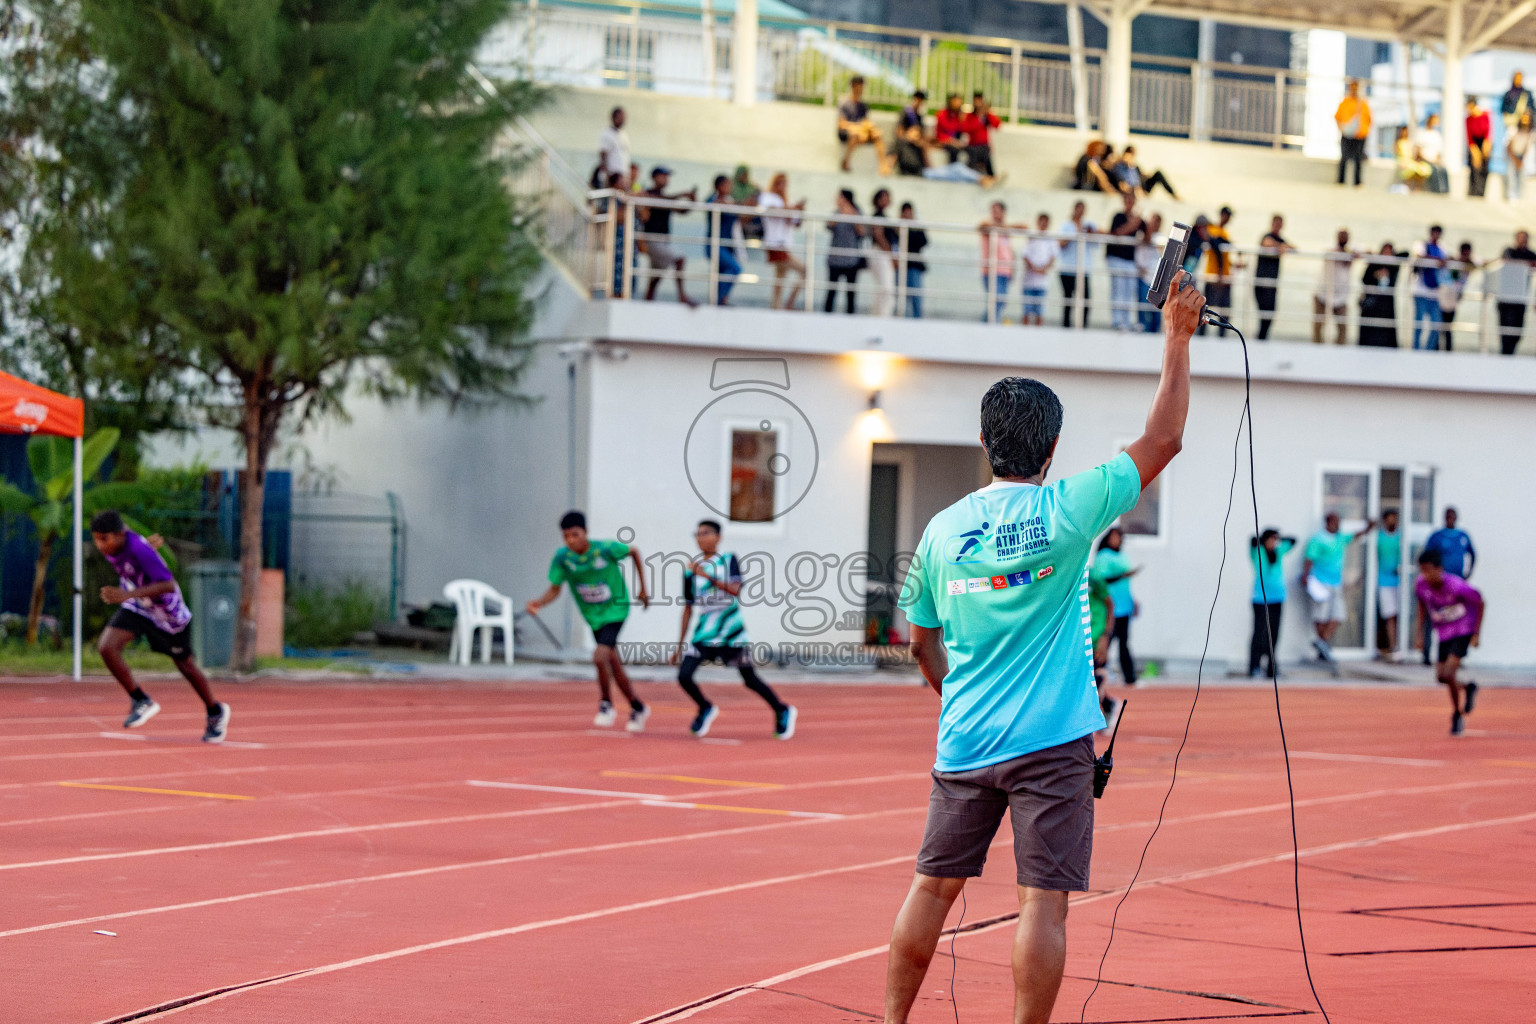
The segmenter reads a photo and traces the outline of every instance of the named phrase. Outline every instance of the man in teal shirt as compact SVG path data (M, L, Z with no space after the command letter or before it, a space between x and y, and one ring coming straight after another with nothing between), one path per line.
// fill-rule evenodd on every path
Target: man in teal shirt
M1401 606L1400 589L1401 535L1398 530L1399 514L1395 508L1383 511L1381 528L1376 532L1377 574L1378 660L1394 661L1398 643L1398 625Z
M1309 598L1313 605L1312 618L1316 634L1311 642L1320 660L1327 663L1336 676L1338 669L1331 646L1331 641L1346 613L1342 592L1343 566L1349 545L1367 534L1376 523L1369 519L1364 528L1352 535L1340 535L1340 515L1332 510L1325 517L1324 528L1310 539L1305 550L1303 577Z
M1143 489L1179 452L1189 403L1189 343L1205 303L1182 271L1165 307L1166 335L1162 374L1143 435L1110 463L1046 485L1064 414L1059 398L1040 381L1008 377L992 386L981 403L981 438L996 480L936 515L925 530L899 601L911 625L913 657L942 700L929 817L913 883L896 921L889 956L885 1017L887 1024L906 1024L950 908L969 877L978 877L1005 810L1013 823L1020 915L1013 958L1017 1024L1047 1024L1065 966L1067 892L1087 890L1093 821L1093 733L1105 724L1094 687L1088 571L1093 540L1136 504Z

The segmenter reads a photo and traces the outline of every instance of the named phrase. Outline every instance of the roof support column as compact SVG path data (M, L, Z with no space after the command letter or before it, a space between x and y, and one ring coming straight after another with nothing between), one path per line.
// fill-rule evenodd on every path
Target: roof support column
M1130 134L1130 82L1132 47L1132 23L1141 4L1133 0L1113 0L1107 12L1108 39L1102 67L1101 98L1101 130L1107 141L1118 148L1128 143Z
M1084 51L1081 5L1074 2L1067 5L1067 22L1069 46L1069 63L1074 123L1077 131L1086 134L1092 129L1088 106L1088 95Z
M1453 0L1446 12L1446 26L1441 118L1444 163L1448 174L1451 196L1466 197L1468 184L1465 126L1465 95L1463 73L1465 0Z
M733 41L731 59L733 82L733 102L740 106L755 106L757 95L757 66L759 21L757 0L737 0L733 21Z

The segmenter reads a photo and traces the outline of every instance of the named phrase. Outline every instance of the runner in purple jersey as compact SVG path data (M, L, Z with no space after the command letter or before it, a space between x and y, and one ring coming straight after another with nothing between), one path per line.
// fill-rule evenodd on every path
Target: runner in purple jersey
M90 525L94 545L120 577L120 585L101 588L101 599L107 603L120 606L102 633L98 649L108 668L133 701L124 728L139 728L160 711L160 706L138 686L122 652L136 638L144 638L153 651L169 656L206 705L207 720L203 741L220 744L225 738L230 717L229 705L214 700L208 680L196 664L191 651L191 615L172 573L155 548L139 534L127 529L119 513L107 510L94 516Z
M1420 577L1415 586L1421 620L1432 624L1439 638L1439 648L1436 672L1437 680L1449 688L1453 705L1451 735L1461 735L1464 729L1464 715L1472 712L1478 687L1475 681L1469 681L1463 686L1458 683L1457 674L1461 662L1472 646L1478 646L1486 605L1482 594L1463 579L1443 569L1439 550L1428 548L1419 557ZM1422 637L1415 637L1416 647L1423 645Z

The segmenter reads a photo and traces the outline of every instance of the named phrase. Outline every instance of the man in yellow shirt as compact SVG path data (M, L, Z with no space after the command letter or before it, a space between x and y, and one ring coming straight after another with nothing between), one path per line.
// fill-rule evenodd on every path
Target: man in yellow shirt
M1205 261L1205 294L1208 307L1226 318L1230 314L1232 270L1244 266L1239 262L1234 262L1231 253L1231 240L1227 228L1233 215L1231 208L1224 206L1220 209L1218 223L1205 225L1203 242ZM1207 325L1201 323L1199 334L1205 334ZM1218 328L1220 337L1226 334L1226 328Z
M1366 141L1369 136L1372 122L1369 104L1360 94L1360 84L1358 80L1349 80L1346 89L1346 95L1336 110L1335 119L1341 134L1341 148L1337 182L1341 185L1345 183L1346 164L1354 162L1354 186L1361 186L1362 165L1365 155Z

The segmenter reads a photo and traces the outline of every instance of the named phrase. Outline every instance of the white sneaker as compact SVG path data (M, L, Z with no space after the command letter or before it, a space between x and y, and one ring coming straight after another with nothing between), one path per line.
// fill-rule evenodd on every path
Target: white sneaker
M605 728L612 727L616 721L616 712L611 702L604 700L600 701L599 710L593 721L594 727Z
M650 707L647 705L631 712L625 730L631 733L640 733L644 731L646 722L651 712Z
M141 701L133 701L130 711L123 723L124 728L132 729L141 727L161 710L161 706L151 698Z
M231 715L231 710L228 704L220 702L216 706L217 710L207 717L206 727L202 739L204 743L219 744L225 740Z
M775 729L775 737L781 740L788 740L794 737L798 715L798 709L792 705L786 705L783 711L776 716Z

